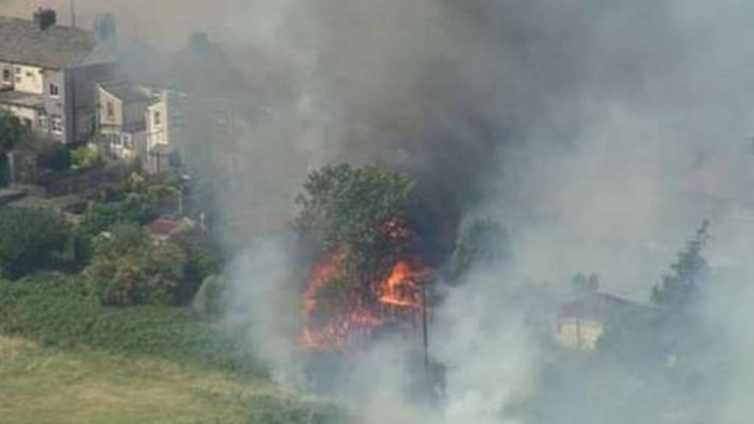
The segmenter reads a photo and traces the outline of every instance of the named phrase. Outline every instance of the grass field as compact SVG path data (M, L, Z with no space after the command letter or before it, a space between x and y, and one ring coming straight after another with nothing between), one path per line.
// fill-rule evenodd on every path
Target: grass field
M198 319L185 309L152 307L110 308L99 306L90 296L80 293L75 280L46 277L16 282L0 281L0 424L88 423L153 423L176 424L180 423L321 424L345 424L346 419L337 407L317 400L282 392L269 381L263 365L257 362L247 348L234 342L218 325Z
M174 364L165 360L122 357L102 352L72 352L40 347L35 343L13 338L0 338L0 418L8 423L250 423L250 408L258 397L277 396L273 388L264 382L242 383L234 381L224 374Z

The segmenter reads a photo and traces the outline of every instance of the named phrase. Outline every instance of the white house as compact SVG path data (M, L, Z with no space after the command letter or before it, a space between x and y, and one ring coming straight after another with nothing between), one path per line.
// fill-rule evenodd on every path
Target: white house
M77 28L57 25L55 11L48 9L39 9L30 20L0 16L0 107L18 116L27 128L68 144L86 141L94 133L94 100L92 94L93 82L110 72L110 64L90 62L86 59L98 43L93 32Z

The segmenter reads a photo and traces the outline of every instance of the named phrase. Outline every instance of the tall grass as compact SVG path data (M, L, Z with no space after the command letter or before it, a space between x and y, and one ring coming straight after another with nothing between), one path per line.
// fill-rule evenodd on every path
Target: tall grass
M199 319L189 309L159 306L142 306L123 308L103 307L88 291L86 285L77 278L57 275L45 275L14 281L0 280L0 335L23 337L52 347L100 349L113 353L125 355L143 355L159 357L190 365L213 368L229 371L238 376L255 377L267 376L264 367L251 354L249 346L237 340L217 324Z

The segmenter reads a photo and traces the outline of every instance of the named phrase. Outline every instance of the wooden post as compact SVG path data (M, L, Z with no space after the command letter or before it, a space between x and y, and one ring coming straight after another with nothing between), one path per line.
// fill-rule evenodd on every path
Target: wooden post
M431 381L428 348L428 324L427 309L428 305L427 292L427 280L421 281L422 305L422 326L423 348L423 355L425 374L425 378L427 385L427 389L431 391Z

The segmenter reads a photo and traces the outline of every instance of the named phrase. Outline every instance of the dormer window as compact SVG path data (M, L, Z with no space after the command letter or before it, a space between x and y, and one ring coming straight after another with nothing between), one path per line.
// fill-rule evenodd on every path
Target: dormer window
M4 68L2 72L2 78L3 82L11 82L11 77L12 77L11 73L11 69L5 68Z
M153 122L155 127L157 127L161 126L161 115L160 111L154 111L153 116Z

